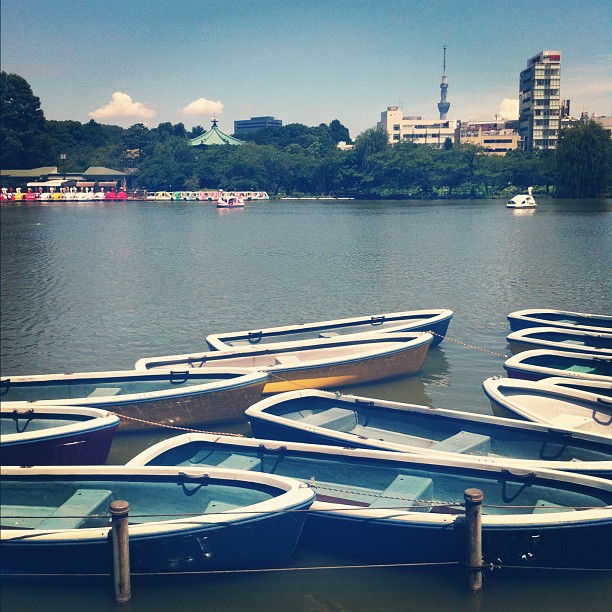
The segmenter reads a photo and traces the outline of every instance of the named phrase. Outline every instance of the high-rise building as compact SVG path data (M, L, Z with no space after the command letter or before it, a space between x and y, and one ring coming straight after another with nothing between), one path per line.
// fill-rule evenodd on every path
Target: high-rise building
M448 111L450 107L450 102L447 101L448 79L446 73L446 46L443 47L444 52L443 61L443 73L442 80L440 85L441 93L441 97L440 101L437 106L439 111L439 118L442 120L448 119L447 118Z
M527 66L520 74L519 101L519 131L522 149L527 151L555 149L559 138L561 114L560 80L561 64L561 51L549 50L540 52L528 61Z

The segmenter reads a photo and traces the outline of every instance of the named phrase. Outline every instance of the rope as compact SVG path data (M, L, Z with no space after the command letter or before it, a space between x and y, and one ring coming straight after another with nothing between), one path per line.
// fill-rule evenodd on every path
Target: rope
M245 437L244 434L227 432L217 432L177 426L173 426L168 424L159 423L143 419L120 414L120 413L109 411L112 414L120 418L145 424L147 425L195 433L202 433L214 435L218 435L238 437Z
M145 577L150 576L207 575L263 573L311 571L332 570L353 570L422 567L461 566L476 570L487 570L491 571L504 569L521 570L557 571L570 572L612 572L612 569L604 568L598 568L539 566L524 566L506 565L500 562L494 563L486 563L479 566L474 566L458 561L443 561L441 562L425 562L403 563L345 565L311 566L272 568L239 569L223 570L208 570L184 572L131 572L131 576ZM51 573L10 573L14 577L101 577L108 578L108 573L57 574Z
M503 353L499 353L478 347L474 345L471 345L444 335L438 334L430 330L427 332L433 335L464 347L480 351L488 354L506 359L507 359L511 356Z

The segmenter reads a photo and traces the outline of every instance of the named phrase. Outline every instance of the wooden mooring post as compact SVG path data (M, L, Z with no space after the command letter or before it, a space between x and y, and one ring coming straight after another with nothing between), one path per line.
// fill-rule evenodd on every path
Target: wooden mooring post
M118 500L110 503L110 510L112 517L113 570L115 597L116 602L123 603L130 601L131 597L131 584L129 550L129 521L128 517L129 511L129 505L128 501Z
M465 507L466 541L466 563L468 570L468 586L474 592L482 590L482 504L484 497L482 490L474 488L464 490Z

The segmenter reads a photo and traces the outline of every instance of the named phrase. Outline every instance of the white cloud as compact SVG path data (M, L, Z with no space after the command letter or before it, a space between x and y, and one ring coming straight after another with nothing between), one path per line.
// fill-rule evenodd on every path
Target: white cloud
M106 105L88 114L92 119L101 119L121 117L151 118L156 115L156 111L143 105L141 102L134 102L128 94L118 91L113 94L110 102Z
M511 120L518 119L519 113L519 100L509 99L506 98L501 101L499 111L499 115L501 119L507 120Z
M211 101L204 98L200 98L185 106L180 112L185 115L215 115L223 112L223 103L220 101Z

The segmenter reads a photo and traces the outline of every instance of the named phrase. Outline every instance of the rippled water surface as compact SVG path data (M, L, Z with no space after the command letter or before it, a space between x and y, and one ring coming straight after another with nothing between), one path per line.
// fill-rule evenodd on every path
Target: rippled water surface
M205 203L68 204L2 207L1 212L1 365L2 375L128 369L141 357L205 350L204 338L210 333L423 308L450 308L456 312L444 343L430 351L420 376L352 388L354 394L491 413L480 384L489 376L503 374L508 312L524 308L541 307L612 314L612 200L555 202L542 200L536 210L508 210L502 201L405 202L357 202L301 201L256 203L243 210L219 210ZM467 592L456 571L379 569L375 570L326 570L270 576L246 576L145 583L134 588L133 608L150 609L293 610L503 609L604 609L612 584L607 576L492 574L477 599ZM3 591L3 609L30 609L52 597L55 606L112 608L112 585L95 583L54 585L48 582L25 592L12 584ZM166 433L155 436L117 436L109 461L120 464ZM225 429L249 433L245 425L235 424ZM300 551L294 565L306 560ZM324 565L339 561L322 559Z

